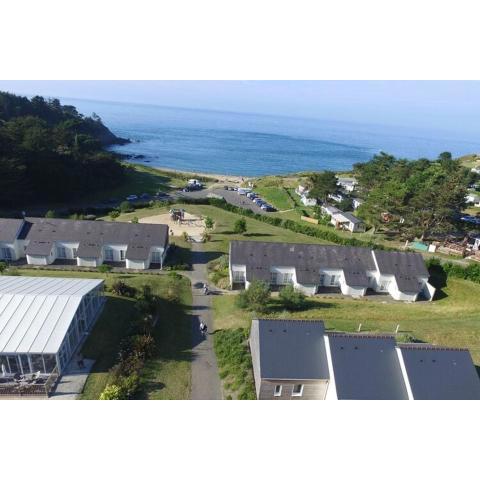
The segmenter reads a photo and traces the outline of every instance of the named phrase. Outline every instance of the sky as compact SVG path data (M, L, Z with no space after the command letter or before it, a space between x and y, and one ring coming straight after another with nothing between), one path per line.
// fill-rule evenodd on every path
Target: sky
M460 133L466 138L477 139L480 131L480 81L6 81L0 80L0 89L29 96L35 94L65 98L74 98L178 107L291 116L384 125L393 125L442 130L446 132Z

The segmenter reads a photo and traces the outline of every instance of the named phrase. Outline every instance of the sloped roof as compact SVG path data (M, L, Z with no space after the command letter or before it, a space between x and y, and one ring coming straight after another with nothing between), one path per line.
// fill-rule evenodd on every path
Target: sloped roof
M25 237L29 242L25 253L32 255L48 255L55 241L79 243L77 254L80 257L100 257L102 246L108 244L131 245L135 248L127 248L126 258L134 260L147 259L151 247L166 247L168 243L168 226L163 224L155 224L95 221L37 218L30 217L25 219L29 227Z
M473 399L480 400L480 380L468 350L449 348L420 344L399 345L410 386L415 399L426 400L435 400L439 399L452 400L468 400Z
M0 242L10 243L14 242L18 235L22 227L24 220L20 219L0 218Z
M270 270L271 266L295 267L298 282L304 284L317 284L319 280L319 269L342 269L351 272L364 272L376 269L370 249L357 247L350 247L331 245L282 243L246 241L232 241L230 245L231 263L236 264L246 265L246 280L258 279L268 281L270 277Z
M417 293L422 289L418 281L418 277L430 277L424 261L423 256L419 253L412 252L384 251L375 250L374 253L380 273L387 275L394 275L400 291L407 292Z
M260 376L265 379L292 379L303 380L328 379L329 375L324 338L324 323L319 320L304 321L298 320L279 320L257 319L252 321L252 328L258 336L258 352L252 352L252 356L260 363Z
M40 353L53 354L57 353L83 297L104 281L99 279L84 279L48 277L0 276L0 353Z
M408 399L407 391L403 378L400 365L396 351L396 344L393 336L384 336L357 334L344 334L328 333L333 368L338 399L375 400Z

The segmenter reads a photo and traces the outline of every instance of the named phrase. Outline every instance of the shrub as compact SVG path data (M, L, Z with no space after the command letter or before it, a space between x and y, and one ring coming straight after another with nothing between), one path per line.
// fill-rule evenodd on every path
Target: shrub
M247 226L246 221L244 218L237 219L234 225L234 233L238 234L242 234L246 233L247 229Z
M111 291L115 294L119 296L129 297L131 298L135 296L137 292L136 288L130 286L123 281L122 280L118 280L113 283L111 287Z
M238 295L236 300L237 304L240 308L261 312L268 310L268 302L270 298L270 286L265 282L258 280L253 280L250 285L249 288L243 291Z
M214 226L214 222L212 218L208 216L206 217L205 218L205 225L207 229L212 229Z
M189 236L187 232L183 232L182 235L182 236L185 241L189 241Z
M97 267L97 268L100 273L107 274L112 271L112 266L110 265L103 264Z
M55 218L57 217L57 213L53 210L48 210L45 214L45 218Z
M120 203L119 208L122 213L127 213L132 212L134 211L134 207L132 205L129 201L124 201Z
M8 267L7 263L3 261L0 261L0 275L4 274L3 273Z
M305 307L305 295L299 289L295 289L293 285L287 285L281 289L279 293L279 298L284 307L289 310L299 310Z
M120 387L117 385L113 384L111 385L107 385L103 391L100 396L100 400L119 400L123 399L121 396L122 392Z
M120 212L118 210L114 210L110 212L108 214L111 220L113 221L120 216Z
M131 221L131 223L138 224L139 222L139 220L137 216L134 216Z

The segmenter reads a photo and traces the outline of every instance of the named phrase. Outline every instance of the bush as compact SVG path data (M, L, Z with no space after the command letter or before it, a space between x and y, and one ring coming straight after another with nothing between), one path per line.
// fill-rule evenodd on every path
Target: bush
M136 224L140 223L139 222L139 220L137 216L134 216L131 221L131 223Z
M284 307L289 310L299 310L305 307L305 295L299 290L295 289L293 285L287 285L280 290L279 294L279 298Z
M132 298L136 295L137 291L134 287L130 286L123 281L122 280L118 280L113 283L111 287L111 291L116 295L121 296Z
M233 230L235 234L242 234L246 233L247 229L247 227L246 220L243 218L237 219L234 225L234 230Z
M112 271L112 266L110 265L103 264L97 267L97 268L100 273L107 274Z
M212 229L214 226L214 222L212 218L208 216L206 217L205 218L205 225L207 229Z
M120 203L119 208L122 213L129 213L134 211L135 210L131 203L128 201L124 201Z
M111 220L113 221L120 216L120 212L118 210L114 210L110 212L108 214Z
M53 210L48 210L45 215L45 218L55 218L57 217L57 213Z
M243 309L251 310L261 312L268 310L268 302L270 298L270 286L265 282L258 280L253 280L250 285L249 288L241 292L236 299L237 306Z
M100 400L119 400L123 399L121 396L122 392L120 387L117 385L113 384L111 385L107 385L103 391L100 396Z
M469 264L466 268L459 265L448 262L441 264L440 260L434 257L427 260L426 261L427 268L433 273L442 273L449 277L454 277L472 281L476 283L480 283L480 264Z
M3 273L8 267L7 263L3 261L0 261L0 275L4 274Z

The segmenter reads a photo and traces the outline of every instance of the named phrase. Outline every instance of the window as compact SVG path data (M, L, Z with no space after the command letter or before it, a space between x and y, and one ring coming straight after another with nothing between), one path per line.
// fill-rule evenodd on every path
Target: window
M293 283L293 274L291 273L285 273L283 274L282 275L282 284L289 284Z
M57 247L57 257L62 259L66 258L66 251L65 247L61 246Z
M303 394L303 389L304 385L302 384L296 384L293 386L292 395L293 396L302 396Z
M282 392L282 385L275 385L274 392L274 396L277 397L281 396Z
M236 282L244 282L245 280L245 275L243 271L233 271L233 281Z
M73 258L77 258L77 251L78 249L76 248L72 248L72 252Z
M331 275L330 278L330 286L334 286L336 283L336 275Z
M120 260L123 261L125 260L125 250L120 250ZM156 253L158 252L153 252Z
M321 274L320 277L320 286L324 286L325 280L325 274Z
M2 248L1 251L1 257L6 260L12 260L12 256L10 248Z
M105 260L108 261L113 261L113 250L109 248L106 248L105 251Z
M277 272L271 272L270 275L270 283L274 285L278 284L277 283Z
M151 263L160 264L161 262L161 252L157 251L154 251L152 252Z

